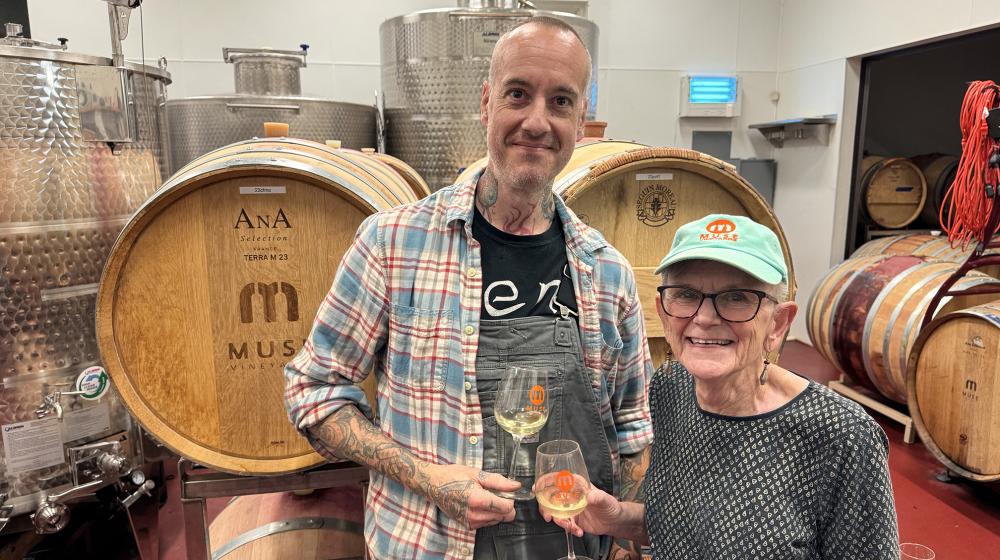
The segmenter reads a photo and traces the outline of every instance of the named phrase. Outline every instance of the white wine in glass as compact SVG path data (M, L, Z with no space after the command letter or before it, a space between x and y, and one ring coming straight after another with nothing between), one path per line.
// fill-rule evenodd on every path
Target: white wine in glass
M584 510L587 506L587 494L590 488L589 474L579 444L571 440L553 440L539 445L536 454L536 474L534 487L538 503L543 510L554 518L571 519ZM576 555L573 548L572 537L567 529L566 536L568 555L558 560L591 560L587 557Z
M508 477L513 479L517 455L522 439L538 433L545 424L548 418L547 395L548 397L547 370L540 368L514 366L509 368L500 385L494 409L495 418L499 426L512 435L514 443ZM518 491L497 493L501 496L518 500L529 500L535 497L529 485L523 485Z

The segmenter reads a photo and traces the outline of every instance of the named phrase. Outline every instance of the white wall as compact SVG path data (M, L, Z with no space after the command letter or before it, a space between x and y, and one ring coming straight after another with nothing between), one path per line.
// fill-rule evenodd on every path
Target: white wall
M779 119L837 113L838 121L825 140L789 141L775 152L778 168L774 207L791 245L799 287L799 305L804 306L819 280L832 265L840 261L844 250L858 90L859 56L1000 22L1000 3L992 0L843 0L836 2L824 0L782 0L780 10L781 20L777 50L778 89L781 95L776 111ZM791 331L792 337L807 340L803 308Z
M589 17L600 26L600 60L598 117L609 122L608 136L658 145L690 146L692 130L733 131L732 157L771 157L772 147L758 134L747 131L748 124L773 120L776 109L769 96L775 90L778 26L780 19L778 0L704 0L697 2L682 0L591 0ZM681 77L686 73L737 73L742 79L742 116L734 119L678 119Z
M746 124L774 119L775 105L769 100L775 85L780 0L591 0L588 16L600 26L599 118L610 121L608 135L652 144L690 146L692 130L732 130L734 157L770 157L772 147L757 134L746 134ZM300 0L292 3L272 0L147 0L142 7L145 55L148 64L165 55L174 80L168 94L172 98L233 92L232 68L221 61L222 47L269 47L294 50L301 43L311 44L308 66L302 73L303 92L343 101L370 104L380 80L378 25L386 19L418 10L456 6L454 0L399 0L368 2L337 0ZM28 0L33 37L44 41L67 35L71 50L108 56L110 52L106 7L100 0ZM738 119L687 119L680 123L677 116L681 75L690 72L738 73L743 79L743 116ZM125 48L128 59L141 59L139 10L134 12Z

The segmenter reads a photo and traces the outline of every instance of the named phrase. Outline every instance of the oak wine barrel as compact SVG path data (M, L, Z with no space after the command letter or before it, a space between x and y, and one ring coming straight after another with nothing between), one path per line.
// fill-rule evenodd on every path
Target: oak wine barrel
M860 352L863 330L871 303L891 280L905 270L923 263L924 258L909 256L873 256L849 259L830 270L818 284L807 305L807 330L815 348L839 370L847 375L855 383L872 391L878 391L865 372Z
M413 191L418 200L424 198L431 194L431 190L429 186L417 171L411 166L402 160L388 154L378 152L366 148L361 151L393 168L403 178Z
M282 560L287 558L306 559L362 559L366 549L363 533L363 501L360 487L342 486L317 490L303 496L289 492L241 496L232 500L210 525L209 533L213 560Z
M1000 481L1000 396L1000 300L941 315L929 324L916 340L909 357L907 382L908 408L916 429L928 450L950 470L973 481Z
M974 248L971 244L964 246L960 243L953 245L946 236L921 233L912 233L893 236L887 236L872 240L859 247L851 256L851 258L884 254L903 254L924 257L930 259L959 263L963 263L968 259ZM975 270L996 278L1000 278L1000 265L989 265ZM987 250L986 254L997 254L997 250Z
M857 383L900 403L906 403L906 370L908 357L931 299L948 277L959 268L957 263L929 261L911 254L853 258L833 269L820 284L808 307L808 328L815 347L837 367ZM936 311L935 315L986 302L995 297L990 295L969 295L946 298ZM1000 286L999 280L977 272L971 272L956 282L954 289L958 290L987 285Z
M112 249L99 289L97 311L98 342L110 375L126 406L151 435L175 452L205 466L240 474L276 474L306 469L325 461L289 423L284 406L284 364L300 349L342 257L364 217L417 198L405 180L389 166L361 152L335 149L313 142L289 138L266 138L229 145L195 159L172 176L130 219ZM366 388L372 403L372 386Z
M866 214L872 221L882 227L890 229L901 228L911 223L921 214L926 198L926 184L923 175L918 167L904 158L886 158L879 156L868 156L863 159L860 174Z
M706 154L687 149L652 147L632 142L593 138L586 138L577 144L569 163L555 178L553 189L582 220L599 231L633 265L654 363L659 364L668 352L662 327L656 312L656 289L661 279L652 273L669 250L675 232L681 225L713 213L721 213L747 216L773 230L779 238L789 272L789 298L794 298L796 286L790 251L784 233L773 211L748 181L737 174L733 166ZM466 180L486 167L487 159L483 158L468 166L457 180Z
M928 154L911 158L911 162L915 164L923 173L927 190L927 196L920 217L927 224L933 227L938 227L940 223L940 212L947 192L955 178L960 158L951 155L933 154Z

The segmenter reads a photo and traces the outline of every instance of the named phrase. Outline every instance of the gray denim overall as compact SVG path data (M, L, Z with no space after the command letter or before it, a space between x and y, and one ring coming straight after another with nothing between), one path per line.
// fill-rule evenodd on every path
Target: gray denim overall
M608 438L616 436L611 427L605 430L591 383L583 366L582 349L577 322L571 317L530 317L508 320L482 320L476 366L476 382L483 414L484 448L483 470L508 475L514 443L511 436L496 424L494 409L499 383L509 365L549 367L548 396L549 417L538 438L526 438L519 448L513 476L529 488L534 481L535 455L539 443L556 439L572 439L580 444L592 483L611 494L616 490ZM566 555L565 533L559 526L544 521L534 500L515 502L516 516L514 521L477 530L474 558L478 560L553 560ZM575 552L598 560L610 549L610 538L588 535L574 541Z

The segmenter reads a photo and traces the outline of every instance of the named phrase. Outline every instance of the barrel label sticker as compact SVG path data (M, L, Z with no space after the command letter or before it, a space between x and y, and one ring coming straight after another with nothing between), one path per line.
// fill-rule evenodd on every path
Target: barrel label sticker
M44 419L8 424L0 426L3 442L7 476L9 476L62 464L64 460L64 451L62 433L59 420L53 416Z
M270 194L286 194L286 186L244 186L239 188L240 195Z
M655 184L642 189L636 203L636 213L638 220L649 226L656 227L666 224L675 217L677 198L670 188L661 184Z
M673 179L673 173L637 173L635 177L637 181L669 181Z
M80 397L86 400L96 400L102 397L107 391L109 387L109 378L104 368L100 366L93 366L86 369L78 375L75 386L77 391L81 391Z

